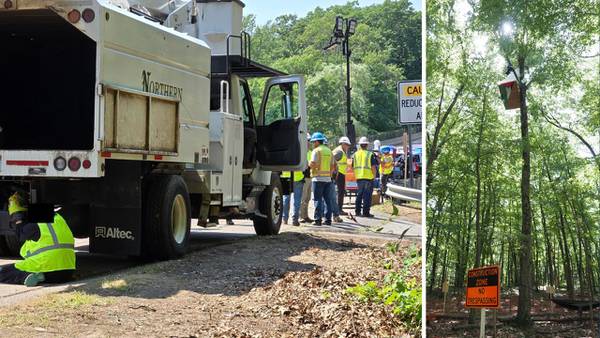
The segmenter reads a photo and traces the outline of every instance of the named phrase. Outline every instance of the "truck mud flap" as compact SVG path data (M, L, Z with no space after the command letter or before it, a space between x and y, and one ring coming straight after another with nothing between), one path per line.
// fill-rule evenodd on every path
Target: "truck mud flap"
M92 227L90 235L90 252L124 256L137 256L141 254L142 226L142 194L141 181L142 173L140 164L123 161L107 161L107 175L102 183L97 186L95 202L91 205L91 221Z

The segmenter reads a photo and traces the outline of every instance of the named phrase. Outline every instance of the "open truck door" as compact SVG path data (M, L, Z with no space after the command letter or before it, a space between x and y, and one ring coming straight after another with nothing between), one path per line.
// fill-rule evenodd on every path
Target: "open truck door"
M305 85L303 76L296 75L271 78L267 81L259 114L257 130L257 159L262 169L273 171L304 171L307 166L306 160L307 146L306 138L307 130L307 118L305 94Z

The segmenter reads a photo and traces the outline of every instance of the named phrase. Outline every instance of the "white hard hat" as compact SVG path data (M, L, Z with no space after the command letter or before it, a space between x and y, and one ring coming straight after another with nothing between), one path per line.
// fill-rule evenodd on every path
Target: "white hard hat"
M348 137L344 136L340 138L338 143L340 144L344 144L351 145L351 143Z
M359 141L359 145L368 145L369 143L368 139L366 138L368 137L361 137Z
M374 143L374 149L378 151L381 146L381 142L379 140L375 140Z

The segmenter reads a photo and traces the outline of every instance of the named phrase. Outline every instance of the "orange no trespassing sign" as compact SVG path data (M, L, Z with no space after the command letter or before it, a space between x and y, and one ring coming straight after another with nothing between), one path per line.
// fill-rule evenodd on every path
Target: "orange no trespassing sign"
M467 284L466 301L465 306L475 308L498 308L500 305L500 268L497 266L490 266L473 269L468 271Z

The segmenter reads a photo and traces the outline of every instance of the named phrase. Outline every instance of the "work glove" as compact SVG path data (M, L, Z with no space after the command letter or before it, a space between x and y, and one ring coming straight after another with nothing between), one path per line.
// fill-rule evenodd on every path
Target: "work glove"
M10 215L10 217L9 226L11 230L16 230L18 225L25 223L25 213L23 212L17 212Z

